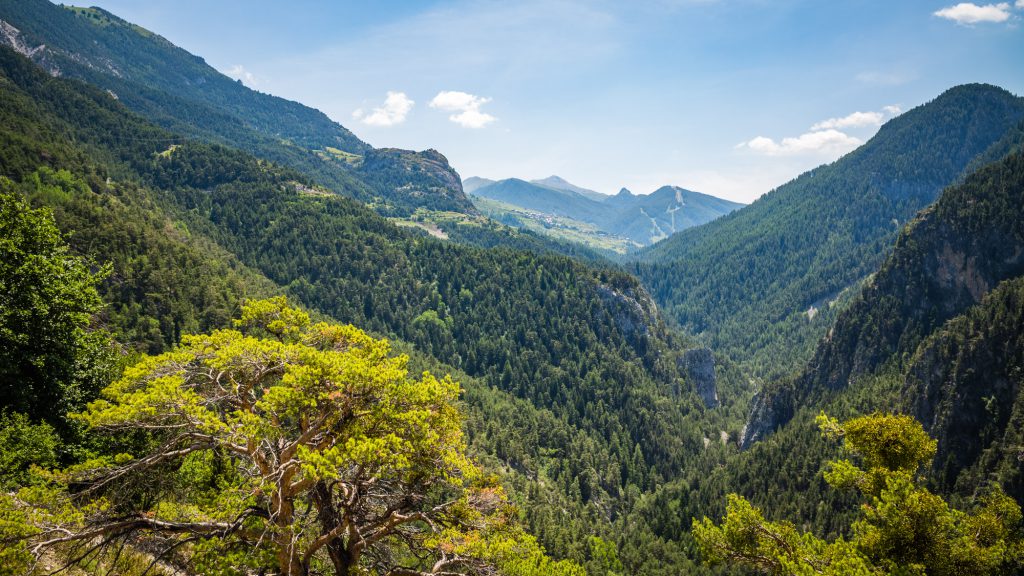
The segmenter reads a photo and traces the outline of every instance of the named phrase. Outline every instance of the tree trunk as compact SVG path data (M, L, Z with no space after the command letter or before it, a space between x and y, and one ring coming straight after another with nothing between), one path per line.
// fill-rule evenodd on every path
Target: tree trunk
M321 529L321 534L327 534L343 523L343 519L334 504L333 497L325 481L318 481L312 489L313 502L317 509L317 516ZM334 567L336 576L349 576L350 570L354 568L354 559L348 550L343 539L339 537L329 542L325 546L329 557Z
M306 576L307 572L301 561L300 557L296 550L293 548L290 536L280 536L277 543L278 548L277 553L277 559L280 571L283 576Z
M294 545L292 528L293 530L294 512L293 503L288 499L276 495L271 497L271 506L278 511L275 523L277 525L278 533L276 539L277 550L276 555L279 568L283 576L306 576L307 571L301 560L300 552Z

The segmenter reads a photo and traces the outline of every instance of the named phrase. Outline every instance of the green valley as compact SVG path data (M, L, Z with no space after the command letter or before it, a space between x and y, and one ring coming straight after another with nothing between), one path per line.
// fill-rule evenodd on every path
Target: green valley
M865 72L836 92L815 92L740 130L751 135L811 114L823 118L799 137L734 137L754 96L778 103L768 91L734 91L717 106L706 94L764 72L742 67L668 91L662 78L688 68L686 41L701 46L701 68L728 56L723 35L710 41L686 22L719 31L731 7L714 2L674 6L496 5L445 0L416 5L208 5L200 22L192 4L71 7L40 0L0 0L0 575L434 576L1014 575L1024 567L1024 97L989 83L948 84L913 109L880 104L841 117L817 107L871 86L882 102L917 80ZM1018 6L964 4L932 12L930 25L976 35L979 45L1017 34ZM729 19L744 37L772 32L763 54L807 52L801 30L748 5L758 25ZM533 180L462 177L459 173L573 174L589 154L592 173L578 182L609 183L609 174L648 194L603 194L556 176ZM764 180L743 170L785 170L829 159L757 198L735 190ZM737 172L726 176L702 150L723 146L705 130L713 115ZM863 5L799 7L828 14L837 25L865 16ZM229 46L253 55L244 68L219 51L199 57L180 46ZM325 95L314 108L274 94ZM832 67L842 59L821 41L815 48ZM598 68L622 62L628 82ZM730 200L659 182L723 192ZM589 125L559 123L586 113Z

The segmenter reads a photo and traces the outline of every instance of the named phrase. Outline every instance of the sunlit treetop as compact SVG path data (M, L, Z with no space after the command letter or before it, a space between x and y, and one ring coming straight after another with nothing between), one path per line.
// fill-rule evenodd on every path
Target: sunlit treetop
M35 530L24 545L36 556L55 546L94 545L97 539L112 545L129 536L141 537L203 573L274 569L282 574L572 574L578 567L549 560L533 539L522 532L502 490L466 456L457 401L460 389L455 381L425 373L415 380L408 377L406 356L390 356L389 345L351 326L315 323L281 297L247 304L234 328L185 337L174 351L141 360L76 418L126 444L132 451L98 457L55 476L82 489L74 494L47 494L49 502L66 502L65 512L33 523ZM24 509L37 505L40 495L26 492L18 505Z

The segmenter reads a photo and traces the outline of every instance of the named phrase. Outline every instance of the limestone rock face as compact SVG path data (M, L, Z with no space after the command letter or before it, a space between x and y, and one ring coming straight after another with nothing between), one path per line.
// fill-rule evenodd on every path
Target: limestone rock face
M774 433L778 427L785 424L793 417L792 388L784 388L768 390L763 389L756 394L752 401L751 412L740 436L740 448L745 449Z
M720 405L717 392L715 369L715 362L712 350L705 348L687 350L680 360L688 380L694 385L695 389L707 408L715 408Z
M357 171L383 200L402 206L418 206L431 210L451 211L477 215L477 210L464 194L461 178L451 166L445 156L433 149L417 152L392 148L384 148L366 151Z
M652 329L660 331L661 326L656 305L647 293L641 288L635 285L617 286L602 284L597 287L599 296L612 311L616 325L631 342L646 339L650 334Z
M924 210L903 229L890 255L847 310L841 313L827 336L820 341L811 361L796 378L771 382L755 397L742 444L745 448L788 422L800 406L817 406L890 362L914 384L915 393L907 396L914 413L931 431L942 428L948 405L968 405L968 399L1001 398L995 391L999 361L991 359L960 363L957 356L928 340L948 322L981 304L1002 282L1024 276L1024 205L1020 201L1024 182L1024 155L1018 152L967 177L962 183L947 189L936 203ZM991 381L970 389L959 386L972 371L989 376ZM986 416L980 408L959 427L974 430ZM951 453L950 470L961 470L967 461L953 461L952 456L963 457L967 452ZM980 329L975 339L989 336ZM995 401L987 403L993 408L1001 404Z

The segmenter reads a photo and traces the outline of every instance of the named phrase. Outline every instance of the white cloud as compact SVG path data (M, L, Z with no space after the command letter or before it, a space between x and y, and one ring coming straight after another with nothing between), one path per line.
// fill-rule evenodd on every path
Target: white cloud
M235 80L241 80L246 85L250 87L259 84L257 77L252 73L245 69L244 65L236 64L222 73Z
M760 136L739 144L736 148L747 148L757 153L770 156L787 156L814 153L841 153L849 151L862 144L861 140L834 129L829 129L805 133L797 137L784 138L779 142L767 137Z
M1024 0L1016 0L1015 7L1019 9L1024 9Z
M497 120L494 116L480 111L480 106L492 100L490 99L459 91L441 91L430 102L429 107L458 113L450 115L448 120L467 128L481 128Z
M816 131L830 129L841 129L854 127L875 126L880 126L884 117L883 112L859 112L859 111L840 118L831 118L814 124L811 128L812 131Z
M812 154L824 154L829 155L845 153L861 145L863 141L842 131L842 129L872 127L880 126L886 118L896 116L902 111L898 105L886 105L881 111L855 112L843 117L832 118L815 123L808 132L796 137L783 138L780 142L766 136L759 136L736 145L735 149L748 149L760 154L771 156L790 156Z
M388 91L383 106L375 108L368 114L361 108L353 112L352 117L367 125L384 127L393 126L402 123L415 104L405 93L401 92Z
M966 25L987 22L999 23L1007 21L1010 17L1010 4L1006 2L995 4L978 5L968 2L963 2L950 7L941 9L933 13L936 16L954 21L959 24ZM1018 0L1016 6L1021 7L1024 3Z

